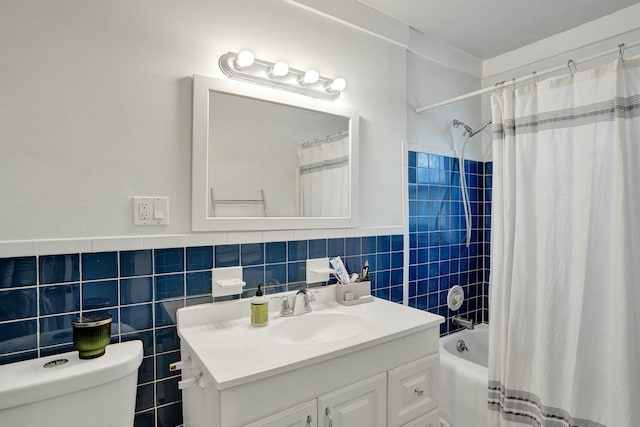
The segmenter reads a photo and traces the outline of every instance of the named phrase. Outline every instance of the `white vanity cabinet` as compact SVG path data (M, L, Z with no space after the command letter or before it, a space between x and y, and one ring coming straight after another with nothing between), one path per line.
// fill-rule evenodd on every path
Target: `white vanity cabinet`
M438 410L431 412L420 417L404 425L403 427L440 427L440 420Z
M345 427L355 427L359 426L376 427L386 427L387 385L386 373L356 383L319 397L318 402L320 426Z
M319 420L318 426L347 427L439 427L438 406L439 360L438 353L426 357L373 377L354 383L318 397L317 399L267 417L261 420L246 425L245 427L316 427L315 420Z
M335 295L335 290L328 287L317 294L314 312L293 318L278 318L277 313L266 327L252 328L247 315L250 311L248 301L233 301L225 305L210 304L178 310L178 333L181 338L182 380L190 386L182 389L184 425L195 427L439 427L433 423L438 417L438 347L440 316L377 299L370 303L350 307L340 306L322 294ZM350 327L354 334L346 336ZM340 328L339 333L329 328Z
M439 354L429 356L388 372L389 402L389 408L388 427L398 427L403 426L417 417L437 409L439 404Z
M244 427L313 427L317 426L317 402L314 398L314 400L284 411L278 413L261 420L248 424Z

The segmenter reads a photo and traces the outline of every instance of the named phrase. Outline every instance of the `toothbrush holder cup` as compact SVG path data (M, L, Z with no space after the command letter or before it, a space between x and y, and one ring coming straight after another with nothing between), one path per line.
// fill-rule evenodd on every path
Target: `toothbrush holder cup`
M371 281L363 281L347 284L336 284L336 301L340 304L348 306L361 304L374 301L371 295Z

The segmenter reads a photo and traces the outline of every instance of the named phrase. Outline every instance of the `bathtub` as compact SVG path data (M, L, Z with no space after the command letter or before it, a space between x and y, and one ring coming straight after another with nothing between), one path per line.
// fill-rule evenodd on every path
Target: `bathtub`
M440 354L440 410L442 427L487 427L488 421L487 389L488 381L488 324L480 324L473 330L464 330L440 338L439 346ZM456 347L458 340L463 340L469 351L459 352Z

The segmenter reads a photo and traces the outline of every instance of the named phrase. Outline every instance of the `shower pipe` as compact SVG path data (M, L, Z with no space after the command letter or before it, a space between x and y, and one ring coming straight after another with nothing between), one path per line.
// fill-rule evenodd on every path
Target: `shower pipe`
M579 59L578 61L570 60L567 65L562 65L547 69L540 72L533 71L532 75L523 76L519 78L513 78L510 84L515 84L536 79L562 70L566 68L573 73L574 71L570 68L570 64L576 65L587 62L605 56L618 52L621 60L623 59L624 49L630 49L640 45L640 40L639 40L629 44L620 43L617 48L601 52L597 54ZM483 89L472 92L440 102L423 107L416 108L415 112L419 114L426 111L476 96L484 94L495 90L495 87L491 86Z
M461 121L454 119L452 122L453 127L457 128L461 126L464 128L466 135L465 139L461 147L459 162L461 186L461 190L465 215L466 230L465 241L466 246L469 247L471 239L471 228L472 228L470 203L467 189L464 165L464 150L467 143L471 138L483 130L492 123L490 119L483 123L475 130Z

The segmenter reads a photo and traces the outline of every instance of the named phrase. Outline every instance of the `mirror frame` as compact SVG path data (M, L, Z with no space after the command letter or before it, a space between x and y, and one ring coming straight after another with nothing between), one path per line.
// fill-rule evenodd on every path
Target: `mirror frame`
M198 75L193 76L192 191L192 231L247 231L305 229L352 228L358 225L359 170L358 166L359 154L359 113L351 109L339 107L322 100L291 94L260 86ZM341 116L349 119L350 148L349 153L350 197L349 216L343 217L208 217L209 193L208 175L209 125L209 97L210 91L220 92Z

